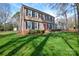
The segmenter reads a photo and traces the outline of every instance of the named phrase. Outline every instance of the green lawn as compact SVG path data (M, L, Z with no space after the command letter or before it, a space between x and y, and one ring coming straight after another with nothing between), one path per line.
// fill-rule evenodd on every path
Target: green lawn
M32 34L34 35L30 34L26 36L17 35L15 32L9 32L5 33L7 32L2 33L1 31L0 36L0 56L37 56L35 55L39 56L43 56L41 55L48 56L76 56L74 55L78 56L79 54L79 39L77 34L76 33L64 32L54 32L46 34L36 34L38 35L34 34Z

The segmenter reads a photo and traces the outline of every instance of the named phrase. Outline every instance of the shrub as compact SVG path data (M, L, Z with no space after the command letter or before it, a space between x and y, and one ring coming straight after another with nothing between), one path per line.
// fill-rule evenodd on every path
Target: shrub
M44 32L44 30L31 30L30 29L29 34L43 34Z

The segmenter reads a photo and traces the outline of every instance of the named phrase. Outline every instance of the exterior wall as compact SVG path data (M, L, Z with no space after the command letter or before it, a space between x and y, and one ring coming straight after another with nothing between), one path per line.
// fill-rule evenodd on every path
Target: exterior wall
M22 6L20 12L20 24L18 25L20 25L19 29L19 33L23 35L25 35L28 31L26 29L26 24L24 20L25 16L24 10L24 6Z
M39 30L44 30L44 28L43 23L39 23Z
M39 29L40 30L51 30L47 28L49 28L48 23L51 23L53 28L54 21L54 17L45 13L40 11L26 6L22 6L21 8L20 17L20 21L19 30L20 28L19 32L21 32L23 34L27 34L28 33L30 29L37 30ZM30 22L29 21L35 24L32 24L32 28L27 28L28 24L26 24L26 22ZM36 27L33 29L34 25ZM51 29L53 29L52 27ZM49 16L49 17L48 18L48 16Z

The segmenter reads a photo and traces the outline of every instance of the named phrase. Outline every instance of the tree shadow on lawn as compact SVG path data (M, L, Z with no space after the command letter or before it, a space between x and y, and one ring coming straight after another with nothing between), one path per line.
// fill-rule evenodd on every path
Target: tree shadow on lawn
M77 57L78 56L79 56L78 52L70 45L66 39L69 39L67 38L62 37L63 39L69 47L73 50Z
M79 55L77 51L69 44L67 40L70 38L66 38L68 37L61 35L63 34L58 35L60 34L51 34L51 36L58 37L62 38L65 42L74 52L77 56Z
M11 38L11 40L3 45L1 47L0 45L0 49L8 45L12 44L12 43L24 38L29 36L31 35L26 35L28 36L24 36L15 38Z
M7 46L10 45L14 46L11 44L18 41L18 40L31 36L29 35L25 36L24 36L16 38L11 38L11 40L3 45L1 47L0 45L0 49L2 49ZM6 50L2 50L1 52L0 50L0 53L2 53ZM6 47L6 49L7 49L7 48Z
M3 38L9 36L16 34L17 33L9 33L11 34L7 34L1 35L0 33L0 38Z
M37 36L33 36L29 38L25 41L24 39L24 41L21 45L17 47L7 54L6 56L11 56L16 53L26 44L35 39L39 37L41 35L35 35Z
M43 48L45 45L48 39L51 34L50 32L48 35L47 34L45 38L37 47L33 46L35 47L35 51L30 55L32 56L40 56L42 54L40 54L43 49Z

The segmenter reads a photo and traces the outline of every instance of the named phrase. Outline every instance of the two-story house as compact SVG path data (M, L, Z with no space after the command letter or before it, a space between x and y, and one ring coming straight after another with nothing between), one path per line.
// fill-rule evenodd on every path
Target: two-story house
M22 34L26 34L30 31L28 30L43 30L48 31L54 29L55 20L54 19L56 18L44 12L38 10L31 7L30 7L23 5L22 5L20 13L20 17L19 26L19 32Z

